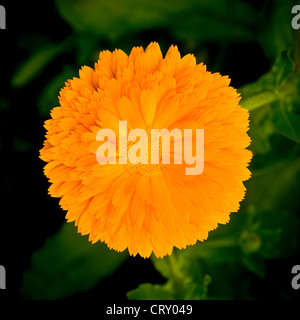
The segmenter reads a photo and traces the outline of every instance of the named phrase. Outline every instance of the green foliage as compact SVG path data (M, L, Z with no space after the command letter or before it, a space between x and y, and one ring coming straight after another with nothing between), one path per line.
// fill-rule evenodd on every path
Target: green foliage
M253 206L262 210L279 209L297 210L298 206L297 201L291 201L291 199L296 199L298 192L298 183L300 176L300 159L294 159L281 161L256 169L252 171L252 179L247 182L247 193L246 198L243 204L245 206Z
M149 300L201 300L207 299L207 288L211 281L210 275L205 275L203 278L199 279L198 274L199 269L194 269L193 271L182 264L181 256L173 253L172 256L169 256L162 259L152 258L153 263L156 269L161 272L168 280L164 285L155 285L148 283L140 285L137 289L130 291L127 295L130 300L138 300L142 299Z
M274 64L270 71L255 82L247 85L238 90L242 96L241 104L251 111L261 107L269 107L269 109L265 114L264 111L256 114L256 118L252 116L252 121L256 122L256 125L250 133L254 134L254 147L259 148L262 153L264 148L269 148L268 139L273 132L276 131L288 138L296 142L300 142L300 127L299 102L300 96L299 92L300 76L296 71L296 64L293 58L293 51L291 47L289 49L280 53L276 59ZM263 113L264 121L261 117ZM261 125L257 124L261 121Z
M232 1L231 5L227 0L207 0L203 1L191 0L175 0L169 1L154 0L150 1L146 0L126 0L128 1L117 0L113 1L105 0L100 1L96 0L81 1L61 0L57 0L56 5L61 16L78 32L92 33L115 40L128 35L135 34L137 30L142 31L153 28L167 28L176 38L191 41L205 41L243 39L253 38L254 32L254 22L257 17L256 13L250 5L244 2L238 1Z
M296 1L284 0L274 0L267 5L265 5L265 13L266 13L261 21L261 28L260 32L258 36L259 42L268 57L273 62L278 55L279 54L294 44L294 33L291 27L291 9L296 3Z
M144 283L146 284L141 284L138 288L128 292L127 297L131 300L173 300L174 298L172 294L172 290L169 289L168 286L154 285L150 283Z
M298 93L297 99L293 99L293 97L289 96L279 100L274 103L272 107L271 113L275 129L280 133L290 139L298 143L300 142L300 114L296 114L294 110L297 110L299 107L299 99L300 95Z
M24 273L21 289L22 296L27 299L60 299L79 292L89 290L101 280L111 274L124 262L127 257L127 253L118 253L108 249L106 245L100 243L92 245L87 238L76 233L76 229L73 224L64 224L62 228L52 237L48 238L44 246L33 254L30 268Z
M14 87L20 87L25 85L31 82L35 78L42 73L45 68L56 56L62 52L63 47L57 44L49 44L36 49L29 57L16 71L13 76L11 80L11 85Z

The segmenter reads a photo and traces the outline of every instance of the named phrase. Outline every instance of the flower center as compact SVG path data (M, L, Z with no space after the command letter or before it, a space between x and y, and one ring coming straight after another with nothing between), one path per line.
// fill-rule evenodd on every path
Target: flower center
M127 150L127 154L129 154L129 150L131 146L138 142L140 143L140 147L138 151L137 152L137 156L141 157L148 158L148 163L146 164L140 162L136 164L132 164L128 158L127 165L127 169L128 169L130 173L138 173L142 174L146 176L152 176L161 174L161 170L162 164L161 165L162 153L162 144L160 140L159 145L160 146L155 146L153 152L158 152L160 161L159 160L159 164L152 164L151 161L151 129L147 129L148 143L143 144L143 141L139 141L139 137L137 142L129 141L128 140ZM140 154L144 151L142 150L147 150L145 154Z

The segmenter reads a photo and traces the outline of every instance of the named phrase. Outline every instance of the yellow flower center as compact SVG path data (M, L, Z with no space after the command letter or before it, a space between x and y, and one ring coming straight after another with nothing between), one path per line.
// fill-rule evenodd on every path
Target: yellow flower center
M152 164L151 161L151 130L149 127L146 131L148 136L148 142L147 146L143 145L142 141L141 144L141 148L137 151L137 156L142 156L148 157L148 163L144 164L140 162L136 164L132 164L128 159L127 164L127 169L128 169L130 173L138 173L142 174L146 176L152 176L161 174L161 170L162 164L161 165L162 153L162 144L160 140L159 145L159 147L154 148L153 152L159 152L159 160L160 158L159 164ZM135 143L140 140L138 136L138 138L136 142L131 141L128 141L127 150L127 155L131 146L135 144ZM146 154L142 155L140 154L140 150L144 150L146 149L148 150Z

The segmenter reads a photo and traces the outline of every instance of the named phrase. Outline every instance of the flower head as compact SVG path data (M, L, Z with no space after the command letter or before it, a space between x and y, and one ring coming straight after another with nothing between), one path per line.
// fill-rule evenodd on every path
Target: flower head
M238 210L245 193L243 182L251 176L247 167L252 155L246 148L251 142L247 134L249 112L239 105L240 98L235 89L229 86L230 78L208 72L203 64L196 64L195 56L188 54L182 58L176 46L171 46L164 58L157 43L151 43L144 51L142 47L134 47L129 55L120 50L100 52L99 58L93 69L84 65L79 72L79 77L67 81L59 96L60 106L52 108L51 119L45 122L46 138L39 157L48 163L43 170L51 184L49 191L51 196L60 198L60 206L67 211L66 221L74 221L81 235L89 234L89 240L93 242L100 240L119 252L128 248L130 255L139 254L143 257L149 257L152 252L158 257L171 254L173 247L182 248L207 239L209 231L229 221L230 213ZM121 160L120 141L110 141L114 146L116 162L103 164L97 161L97 151L102 144L108 142L97 139L97 135L101 129L110 129L120 137L120 121L126 121L128 131L138 128L148 133L153 129L181 129L204 130L204 168L202 174L186 175L186 164L175 163L175 138L170 140L170 164L137 163ZM152 141L143 140L148 159L155 150L161 156L163 147L161 142L151 149ZM134 142L128 141L127 146L128 156ZM195 136L191 141L195 145Z

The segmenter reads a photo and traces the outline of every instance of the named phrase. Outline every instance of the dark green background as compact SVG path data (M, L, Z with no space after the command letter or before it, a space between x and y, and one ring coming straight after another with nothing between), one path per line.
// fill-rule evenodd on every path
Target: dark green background
M7 10L7 29L0 32L1 54L0 125L1 179L1 223L0 262L7 270L7 296L19 299L265 299L298 299L300 293L291 288L291 268L300 262L299 247L300 127L299 84L300 38L291 27L291 9L296 1L196 0L153 1L114 0L61 0L52 2L1 2ZM143 259L109 251L104 244L91 245L86 238L78 236L73 225L64 223L64 212L59 208L58 201L47 195L48 183L42 172L44 164L38 157L44 138L43 122L48 119L50 110L58 104L58 92L66 80L77 75L81 65L93 66L101 50L120 48L128 54L133 46L141 45L145 48L151 41L158 41L164 54L171 44L177 44L182 55L194 52L198 62L204 62L209 70L230 76L232 85L242 93L242 105L250 110L251 129L249 133L253 141L250 148L254 154L250 167L253 177L246 184L248 191L239 213L233 215L230 223L212 232L207 241L181 251L175 251L171 259Z

